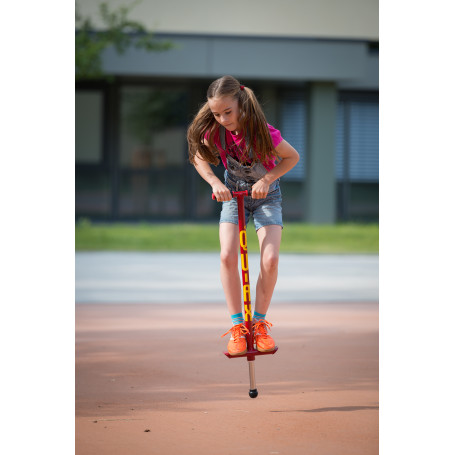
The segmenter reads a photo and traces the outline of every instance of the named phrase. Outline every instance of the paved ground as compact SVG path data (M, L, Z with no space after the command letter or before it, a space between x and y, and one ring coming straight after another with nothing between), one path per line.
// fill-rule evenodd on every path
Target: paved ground
M161 253L77 252L76 257L76 302L81 303L166 303L224 302L224 298L219 277L219 253ZM344 301L349 302L362 301L378 302L378 276L379 268L377 255L311 255L281 254L279 276L274 295L274 302L285 302ZM249 254L250 275L252 283L256 282L259 267L257 254Z
M227 359L222 352L226 346L226 338L219 338L227 329L228 319L224 306L219 303L192 304L76 304L76 455L239 455L375 455L379 453L378 328L378 303L307 303L275 304L269 313L274 325L272 333L280 350L274 355L258 357L255 362L259 396L255 399L249 398L248 366L245 359Z

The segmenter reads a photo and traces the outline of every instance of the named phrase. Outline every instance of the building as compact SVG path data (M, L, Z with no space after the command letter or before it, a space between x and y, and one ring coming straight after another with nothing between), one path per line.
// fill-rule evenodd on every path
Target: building
M76 87L76 218L85 217L102 220L174 220L199 221L216 219L219 209L211 200L210 189L187 161L186 128L202 103L209 83L222 75L231 74L253 89L264 107L267 118L300 153L301 159L297 167L281 179L281 185L285 200L282 211L286 221L301 220L313 223L331 223L350 220L377 221L379 208L379 74L378 0L285 0L278 2L268 0L234 1L226 2L195 0L191 2L143 0L131 11L131 16L155 32L158 39L171 40L176 46L167 52L151 53L131 49L120 57L111 48L103 54L104 71L115 77L113 82L97 81L77 82ZM80 13L95 17L97 4L91 0L78 0ZM121 2L108 1L112 7L120 6ZM221 165L215 170L221 176L223 172Z

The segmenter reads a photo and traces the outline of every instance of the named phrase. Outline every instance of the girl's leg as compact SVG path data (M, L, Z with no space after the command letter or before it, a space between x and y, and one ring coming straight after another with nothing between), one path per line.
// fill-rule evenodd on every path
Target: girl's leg
M255 311L259 313L266 314L271 301L278 275L279 250L281 241L282 227L278 225L270 225L260 228L257 232L260 249L260 271L256 287Z
M247 352L247 345L245 335L248 331L244 325L242 310L241 286L238 266L239 244L238 225L227 222L222 222L219 229L221 250L220 256L221 262L221 279L229 312L231 316L233 327L222 336L232 333L227 348L230 355L240 355Z
M229 312L232 315L242 312L242 295L240 278L238 269L239 243L238 225L232 223L222 222L219 228L220 243L221 249L220 255L221 265L220 270L221 280L224 291Z

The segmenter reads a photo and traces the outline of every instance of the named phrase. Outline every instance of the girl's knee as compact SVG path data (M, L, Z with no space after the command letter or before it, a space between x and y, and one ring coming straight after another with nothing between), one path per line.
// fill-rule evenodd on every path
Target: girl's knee
M220 257L221 265L226 268L231 268L237 270L238 264L238 255L237 251L233 252L228 250L222 250L220 254Z
M265 272L268 273L276 272L278 268L279 259L279 255L273 252L272 252L264 254L262 260L262 267Z

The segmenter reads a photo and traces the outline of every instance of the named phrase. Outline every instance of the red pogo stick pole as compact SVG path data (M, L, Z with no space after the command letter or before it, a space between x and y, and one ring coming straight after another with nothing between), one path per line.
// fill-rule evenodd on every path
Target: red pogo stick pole
M252 331L252 322L251 305L250 286L248 261L247 240L245 220L244 201L244 196L248 195L248 191L243 191L241 192L233 192L233 196L237 198L239 235L240 244L241 266L243 289L244 308L245 320L245 325L248 331L247 338L247 357L249 368L250 387L249 394L250 398L255 398L259 395L256 387L254 361L255 360Z
M246 226L245 223L244 196L248 195L248 191L244 191L240 192L232 192L233 196L237 198L238 212L238 222L240 246L241 266L243 290L245 325L249 332L247 336L247 359L250 361L254 360L254 356L253 349L254 351L252 332L251 294L251 289L250 285L248 259Z

